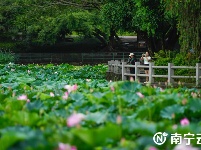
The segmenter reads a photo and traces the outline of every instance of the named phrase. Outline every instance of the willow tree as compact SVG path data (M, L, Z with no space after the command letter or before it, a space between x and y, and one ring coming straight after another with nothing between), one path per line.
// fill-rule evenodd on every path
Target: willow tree
M181 52L186 53L190 51L191 50L196 56L200 56L201 54L201 1L199 0L163 0L165 1L168 12L172 15L176 15L177 19L177 27L179 32L180 38Z

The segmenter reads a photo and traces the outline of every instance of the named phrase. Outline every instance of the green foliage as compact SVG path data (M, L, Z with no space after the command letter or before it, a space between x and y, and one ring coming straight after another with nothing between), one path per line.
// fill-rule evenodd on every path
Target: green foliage
M149 86L143 86L135 82L109 82L103 79L107 69L105 65L89 66L72 66L67 64L55 65L51 64L45 65L18 65L11 63L10 64L0 65L0 80L1 84L0 89L0 133L1 137L0 142L0 149L3 150L9 149L52 150L58 149L59 143L64 143L76 146L79 150L100 149L110 149L114 150L127 149L149 149L151 145L161 149L173 150L175 146L170 143L170 136L164 145L158 146L153 143L153 135L157 132L165 131L170 134L178 133L183 134L191 133L194 134L200 133L201 129L199 125L201 117L200 112L201 103L200 90L183 88L173 89L169 89L153 88ZM67 120L71 114L76 112L84 114L85 118L76 126L71 127L67 126ZM77 83L78 89L70 92L67 99L63 98L64 93L67 92L65 85L74 85ZM185 126L180 125L180 120L186 117L190 120L190 124ZM18 99L22 94L26 95L30 102ZM192 146L197 146L196 142L192 142ZM177 125L177 128L173 128L173 125ZM140 97L138 92L144 96Z
M124 32L120 31L119 30L118 35L125 36L137 36L137 33L133 32Z
M188 59L188 55L185 55L184 53L180 53L176 55L176 57L171 61L173 62L175 66L195 66L197 61L195 59L190 61ZM183 75L192 76L194 74L195 76L196 72L194 68L193 70L191 69L177 69L176 71L175 69L175 74L178 75ZM192 79L182 79L184 80L179 79L179 81L182 81L186 82L191 81L195 81Z
M95 28L99 28L100 21L99 16L93 11L84 10L84 8L73 8L70 4L66 6L62 1L60 4L56 2L55 3L48 0L42 2L28 1L16 1L12 3L7 0L0 2L4 9L0 9L0 17L2 14L2 27L3 34L1 34L3 39L7 39L3 36L8 34L11 41L11 36L16 40L20 40L18 34L20 34L23 41L29 45L31 41L32 42L37 42L41 44L54 44L55 42L64 40L65 36L70 35L73 31L79 34L86 36L92 36ZM9 30L5 30L8 28L9 26Z
M172 56L176 53L174 52L161 50L157 53L154 53L154 57L156 60L154 62L156 66L167 66L169 62L170 63L171 63L174 56ZM168 71L167 69L155 69L155 73L159 75L167 75ZM155 79L158 81L167 81L167 79L157 78Z
M180 34L180 38L181 50L183 53L188 53L189 50L192 49L195 51L196 56L198 56L200 55L200 51L201 45L200 41L201 35L200 37L201 29L201 23L200 25L201 17L201 2L196 0L191 0L187 1L183 0L165 0L167 12L173 16L177 17L177 27Z
M163 37L166 33L168 30L171 25L172 27L172 18L168 16L165 12L164 1L158 0L153 0L155 1L149 0L135 0L135 9L133 9L132 22L133 26L136 26L138 30L144 31L150 36L159 38L163 38Z
M132 17L133 16L134 2L130 0L120 0L116 1L109 1L101 7L101 16L103 19L103 21L109 29L112 29L116 31L132 31L133 27L131 23Z
M12 62L16 61L15 60L15 57L13 53L10 51L6 51L0 50L0 64L6 64Z
M166 66L169 64L167 63L172 63L176 66L195 66L198 61L196 59L192 59L195 57L192 57L190 53L187 55L184 53L179 53L175 51L167 51L161 50L157 53L154 53L154 57L156 58L155 63L156 66ZM194 70L190 69L175 69L174 74L177 75L184 75L188 76L195 75L195 68ZM155 69L155 73L161 75L167 75L168 72L167 69ZM195 81L192 79L176 79L176 81L189 82ZM166 81L166 79L157 79L157 81Z
M0 0L0 7L0 41L20 41L24 43L26 50L32 43L47 44L55 44L56 42L65 41L65 37L72 34L72 32L85 37L90 37L99 35L99 37L105 37L102 41L106 44L111 31L120 32L133 32L144 31L146 35L163 43L161 45L165 46L165 38L168 42L171 41L171 33L172 31L176 32L176 27L179 31L181 50L186 53L192 48L195 52L195 57L200 56L200 28L201 30L200 21L201 5L200 1L194 0L187 1L183 0L125 0L119 0L113 1L109 0L95 1L85 0L87 1L70 0L69 2L65 1L47 0L40 1L22 0ZM178 39L173 37L173 43Z
M14 49L16 45L15 44L17 43L4 42L5 43L1 42L0 43L0 49L5 51L9 50L13 50Z
M86 36L90 36L94 30L94 23L92 20L96 17L92 14L86 11L81 11L83 12L75 12L67 14L60 14L56 17L42 17L37 24L35 24L31 25L28 29L28 33L33 36L36 35L35 39L42 43L44 42L47 43L54 43L63 35L65 38L65 35L71 34L74 31L78 33ZM98 20L97 16L96 19ZM45 19L45 23L44 21Z
M103 2L98 3L94 2L93 6L98 6L91 10L86 10L85 7L81 7L77 8L72 6L78 6L83 5L78 1L71 3L76 5L71 6L70 3L66 4L64 2L60 2L61 5L55 5L58 3L51 3L50 1L46 0L44 2L26 1L16 1L13 5L9 0L5 0L1 2L5 9L0 10L3 20L3 24L2 28L6 29L9 23L10 30L3 30L3 34L4 33L11 35L18 39L18 34L22 32L23 41L27 42L28 45L31 42L37 42L45 44L54 44L55 42L63 40L65 36L70 34L73 32L86 36L93 36L93 33L98 29L106 34L105 38L110 34L109 31L111 30L123 32L131 32L141 30L146 32L150 35L160 37L167 24L169 25L170 20L164 18L164 3L158 0L154 2L150 1L145 2L142 0L134 0L136 1L128 0L124 0L112 1L108 0ZM90 4L91 2L87 0L86 4ZM160 27L163 25L163 29Z

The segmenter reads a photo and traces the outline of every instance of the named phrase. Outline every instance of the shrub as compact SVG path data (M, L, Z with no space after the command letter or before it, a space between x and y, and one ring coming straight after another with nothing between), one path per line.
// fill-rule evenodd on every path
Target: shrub
M189 56L189 54L180 53L178 54L177 54L175 58L171 61L173 62L175 66L195 66L196 64L196 60L194 59L193 61ZM195 69L176 69L174 73L175 73L175 75L193 76L195 75ZM188 78L186 79L178 79L175 81L188 82L192 82L194 81L195 83L195 79Z
M192 53L184 54L186 53L179 53L175 51L168 51L160 50L159 52L154 54L155 59L156 57L155 64L157 66L166 66L169 64L167 63L172 63L176 66L195 66L198 61L197 59L194 59L194 57ZM174 73L175 75L186 76L194 76L195 74L195 69L175 69ZM167 69L155 69L155 73L158 75L167 75L168 71ZM195 79L188 78L186 79L175 79L175 81L188 82L195 82ZM161 78L156 78L156 81L167 81L167 79Z
M12 49L14 49L16 45L16 43L8 42L0 42L0 49L2 49L6 51Z
M6 51L0 50L0 62L1 64L5 64L10 62L14 62L15 61L15 57L13 53L10 51Z
M172 58L170 57L174 54L171 54L174 52L161 50L157 53L154 53L154 57L156 58L155 63L156 66L167 66L168 64L168 63L172 62ZM155 69L155 74L160 75L166 75L168 74L168 70L166 69ZM156 81L161 81L163 82L168 80L165 78L156 78Z

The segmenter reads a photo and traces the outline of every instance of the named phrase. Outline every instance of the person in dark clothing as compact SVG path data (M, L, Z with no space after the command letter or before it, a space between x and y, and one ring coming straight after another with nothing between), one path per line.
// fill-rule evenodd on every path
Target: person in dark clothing
M129 57L127 63L128 64L130 64L131 60L131 56L129 54ZM130 54L131 54L131 53L130 52Z
M135 65L135 62L137 62L137 59L135 55L133 54L135 53L130 53L129 57L130 56L131 57L129 65L130 64L131 65ZM130 68L130 74L135 74L135 68ZM134 81L134 80L133 76L130 76L130 81Z

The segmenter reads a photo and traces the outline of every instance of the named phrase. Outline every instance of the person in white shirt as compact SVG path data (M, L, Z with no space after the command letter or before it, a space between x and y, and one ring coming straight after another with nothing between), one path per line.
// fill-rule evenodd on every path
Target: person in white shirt
M146 53L142 55L141 60L145 61L144 62L144 65L149 66L149 62L151 61L151 57L149 56L149 52L146 52ZM149 75L149 68L144 68L145 74L148 75ZM149 80L149 77L146 77L146 82L145 82L146 84Z

